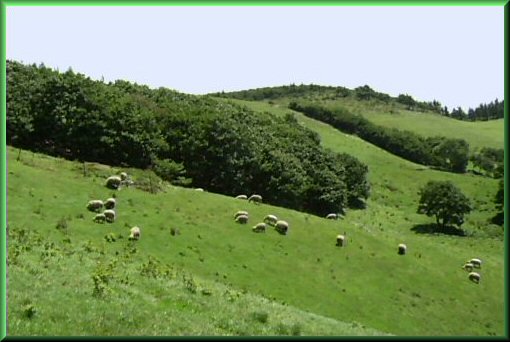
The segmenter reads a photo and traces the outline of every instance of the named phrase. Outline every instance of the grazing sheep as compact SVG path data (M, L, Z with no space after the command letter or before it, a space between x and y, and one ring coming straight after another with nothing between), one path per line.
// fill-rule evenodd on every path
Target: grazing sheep
M289 228L289 224L285 221L281 220L278 220L275 225L275 230L281 234L284 235L288 234L287 233Z
M99 213L98 215L97 213L93 219L94 222L99 223L104 223L106 221L106 217L103 213Z
M137 240L139 239L141 235L140 228L136 226L134 228L133 226L130 230L129 240Z
M401 255L405 255L406 253L407 248L406 245L401 243L401 244L398 245L398 254Z
M464 269L469 272L471 272L473 270L474 266L472 263L466 263L461 267Z
M478 284L480 281L481 275L479 273L475 272L470 272L468 276L468 279Z
M266 216L263 221L267 224L274 226L278 220L278 218L274 215L269 214L269 215Z
M336 246L342 247L343 246L346 244L346 240L345 235L343 235L339 234L341 235L337 235L336 240Z
M482 261L480 259L474 258L470 260L466 263L471 263L476 268L481 268Z
M87 203L87 208L90 212L91 211L99 212L102 208L104 204L102 200L92 200Z
M335 213L331 213L327 215L326 218L326 219L330 219L337 220L338 218L338 214Z
M248 202L252 202L252 201L256 203L262 203L262 196L260 195L254 194L252 195L248 198Z
M116 204L116 202L115 198L108 198L104 203L104 207L107 209L114 209Z
M237 223L246 224L248 221L248 215L240 215L236 217L235 220Z
M238 216L243 215L249 216L248 212L246 211L237 211L235 215L234 214L234 218L235 220Z
M258 223L258 224L252 227L252 231L257 233L260 232L265 232L266 228L266 224L264 223Z
M113 223L115 221L115 217L116 215L114 210L108 209L109 210L105 210L103 213L106 218L106 221L110 223Z
M195 188L195 191L198 191L203 192L205 190L202 188Z
M243 195L239 195L234 198L238 199L242 199L245 200L248 198L247 195L241 194Z
M120 186L122 182L122 179L118 176L111 176L107 178L106 182L106 186L111 189L118 189Z
M126 180L128 176L126 172L121 172L120 174L120 178L123 182L124 181Z

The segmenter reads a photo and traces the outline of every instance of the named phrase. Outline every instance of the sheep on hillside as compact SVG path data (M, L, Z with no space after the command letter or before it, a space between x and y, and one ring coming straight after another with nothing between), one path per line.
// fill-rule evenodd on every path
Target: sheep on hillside
M103 213L106 218L106 221L110 223L113 223L115 220L116 215L114 210L108 209L109 210L105 210Z
M107 187L111 189L118 189L120 186L122 182L122 181L121 177L117 176L111 176L107 178L106 183L106 187Z
M278 218L274 215L269 214L269 215L266 216L263 221L267 224L274 226L278 220Z
M243 224L246 224L248 221L248 215L240 215L235 218L235 222Z
M102 200L92 200L87 203L87 208L90 212L91 211L99 212L102 208L104 204Z
M275 225L275 230L279 233L283 235L286 235L288 231L289 227L289 223L283 220L278 220Z
M129 240L137 240L139 239L141 235L140 228L136 226L134 228L133 226L130 230Z
M249 216L248 212L246 211L237 211L235 215L234 214L234 218L235 220L238 216L242 215Z
M343 247L346 243L346 239L345 235L339 234L341 235L337 235L336 240L336 246Z
M398 245L398 254L400 255L404 255L406 254L407 246L404 244L402 243Z
M326 218L326 219L330 219L337 220L338 218L338 214L335 213L331 213L327 215Z
M482 261L480 259L474 258L468 261L468 263L474 264L472 265L476 268L481 268Z
M195 191L203 192L205 190L202 188L195 188Z
M481 275L479 273L475 272L470 272L468 276L468 279L478 284L480 281Z
M126 180L128 176L126 172L121 172L120 175L121 180L124 181Z
M235 197L237 199L241 199L246 200L248 198L247 195L242 194Z
M106 221L106 217L103 213L99 213L98 215L97 213L93 219L94 222L99 223L104 223Z
M252 201L256 203L262 203L262 196L260 195L254 194L252 195L248 198L248 202L252 202Z
M465 270L469 272L471 272L473 270L474 266L472 263L466 263L461 267Z
M258 223L258 224L252 227L252 231L255 232L265 232L266 228L266 224L264 223Z
M108 198L104 203L104 207L107 209L114 209L116 205L116 201L115 198Z

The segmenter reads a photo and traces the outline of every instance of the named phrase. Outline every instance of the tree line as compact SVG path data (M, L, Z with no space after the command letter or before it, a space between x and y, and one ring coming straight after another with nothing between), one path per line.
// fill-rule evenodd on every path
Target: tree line
M446 116L456 119L460 120L471 121L485 121L504 118L504 100L500 102L497 99L487 104L481 104L474 109L470 108L466 114L461 107L454 108L451 112L446 112Z
M243 106L217 100L209 96L196 96L184 94L165 88L152 89L144 85L122 81L108 82L95 81L70 69L65 72L58 72L41 65L24 65L15 61L7 61L7 111L6 122L7 144L18 147L75 160L99 162L115 166L151 169L161 177L176 185L201 187L210 191L230 195L259 193L265 202L315 214L324 215L330 212L341 212L348 207L362 207L370 192L370 186L367 179L368 167L351 155L334 153L321 147L319 136L314 132L300 125L290 112L284 119L268 113L255 112Z
M291 84L287 86L269 87L230 92L221 92L210 94L219 97L254 101L269 100L273 100L286 97L291 99L296 98L318 98L332 100L351 97L361 101L378 101L384 103L398 103L404 106L404 108L411 111L424 112L429 111L455 119L471 121L484 121L496 119L500 119L504 117L504 100L499 103L498 99L487 104L481 104L474 109L470 108L466 114L461 107L454 108L450 111L447 106L443 106L438 100L428 101L419 101L414 99L411 95L405 94L399 94L396 98L384 93L378 92L366 85L351 89L339 86L336 87L311 84L307 85L301 84L299 85Z

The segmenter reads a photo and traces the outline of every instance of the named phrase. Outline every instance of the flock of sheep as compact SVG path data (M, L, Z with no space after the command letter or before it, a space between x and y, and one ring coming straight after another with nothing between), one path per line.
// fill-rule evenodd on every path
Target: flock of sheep
M88 210L97 213L92 220L96 223L114 223L116 216L115 207L116 209L116 199L112 197L103 201L98 199L89 201L86 206ZM106 186L110 189L114 189L118 190L123 185L129 185L134 183L128 178L127 173L121 172L119 176L111 176L107 178L106 182ZM140 228L136 226L130 229L129 240L138 240L141 235ZM103 206L105 210L101 213L100 212L103 208Z
M465 270L469 272L468 277L468 279L478 284L480 282L481 276L479 272L473 272L473 269L476 268L481 269L481 266L482 262L480 259L474 258L466 262L462 267Z
M104 200L92 200L88 202L87 209L97 213L92 220L97 223L102 223L107 222L112 224L115 220L116 215L115 211L116 201L114 197ZM288 221L280 220L274 214L267 214L263 220L252 227L252 231L256 233L265 232L268 226L272 226L279 233L283 235L287 235L289 228ZM106 187L118 190L124 185L128 186L134 183L128 177L127 173L121 172L119 176L111 176L106 179ZM472 271L475 268L481 269L482 260L474 258L466 262L461 268L469 272L468 279L478 284L481 278L480 273ZM234 218L235 222L242 224L248 223L249 217L249 213L243 209L235 213ZM262 203L262 195L254 194L249 197L246 195L239 195L234 198L258 204ZM130 229L129 240L138 240L141 235L140 227L136 226ZM336 236L336 246L343 247L347 245L346 232ZM407 246L401 242L398 246L398 255L405 255L407 250ZM326 219L332 219L336 220L343 217L336 213L331 213L326 215ZM197 188L196 191L205 191L201 188ZM99 213L104 207L104 212Z
M279 220L274 214L269 214L264 217L263 222L258 223L252 227L252 231L256 233L265 232L268 226L273 226L278 233L285 235L288 233L289 226L288 222L283 220ZM241 211L237 211L234 217L235 222L242 224L248 223L249 217L249 213L243 210ZM248 198L246 195L240 195L236 196L236 199L248 200L248 202L262 203L262 196L255 194Z

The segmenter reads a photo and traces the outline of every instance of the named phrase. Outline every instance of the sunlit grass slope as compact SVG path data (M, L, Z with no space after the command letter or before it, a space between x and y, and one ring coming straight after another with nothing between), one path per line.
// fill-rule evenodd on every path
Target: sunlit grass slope
M405 184L415 165L401 161L402 172L378 171L371 164L371 180L382 177L374 186L374 194L367 210L349 212L345 220L335 221L264 204L258 205L216 194L168 186L159 194L150 194L135 188L126 188L117 192L117 221L112 224L94 224L85 204L91 199L111 197L112 191L104 187L105 177L117 171L93 164L83 165L26 152L16 161L17 151L8 147L8 224L9 230L8 311L8 334L13 335L45 334L166 335L293 335L369 335L386 333L401 335L502 335L504 331L503 300L503 246L500 240L468 237L427 236L409 231L413 224L428 220L409 213L413 203L402 203L413 192L407 188L421 184L429 177L449 177L441 173L425 170L423 179L414 179L414 185ZM359 159L366 159L374 153L372 147L324 128L323 144L349 150L348 141L360 148ZM270 213L290 222L290 233L284 237L271 229L263 234L254 234L249 228ZM467 273L459 267L471 256L483 259L482 282L478 285L467 281ZM483 179L481 185L460 185L470 195L478 189L482 199L487 198L493 184ZM249 210L250 222L245 226L234 223L233 216L237 210ZM135 225L142 228L142 240L133 243L127 242L130 227ZM336 234L346 232L349 244L344 248L335 247ZM408 255L398 256L396 247L402 241L408 245ZM129 169L135 180L143 176L142 171ZM116 242L106 242L105 235L113 232ZM382 186L390 179L397 190ZM472 222L480 222L487 215L482 212Z
M361 114L374 123L382 126L411 131L426 137L441 135L453 138L464 139L469 143L472 149L479 149L483 147L503 148L504 142L504 119L485 121L462 121L445 117L434 113L424 113L400 109L396 110L362 110L360 107L358 110ZM338 105L342 106L342 103L331 103L328 105L332 108Z
M331 108L343 108L348 110L353 113L362 115L377 125L411 131L426 137L441 135L453 138L465 139L469 144L472 150L479 149L483 147L503 148L504 142L504 119L485 121L478 121L472 122L453 119L430 112L419 112L406 110L403 105L396 103L390 103L386 104L376 100L362 101L351 98L335 99L337 100L323 99L314 99L314 101L320 101L321 105ZM281 98L271 102L284 109L290 101L296 101L296 99ZM253 102L259 103L263 106L268 102Z

